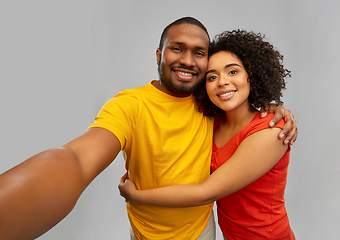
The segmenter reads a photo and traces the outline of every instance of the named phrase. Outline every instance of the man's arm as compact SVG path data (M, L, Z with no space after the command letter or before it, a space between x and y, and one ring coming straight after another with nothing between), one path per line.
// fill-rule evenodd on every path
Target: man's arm
M60 221L72 210L81 194L94 178L100 173L115 159L121 148L120 143L116 136L109 131L101 128L92 128L77 138L60 148L48 150L32 157L15 167L0 175L0 239L12 240L19 239L34 239L46 232Z

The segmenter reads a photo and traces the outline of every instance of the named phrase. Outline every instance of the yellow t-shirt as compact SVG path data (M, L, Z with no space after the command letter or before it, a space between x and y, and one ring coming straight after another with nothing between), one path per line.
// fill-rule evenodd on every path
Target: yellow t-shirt
M182 98L173 97L157 89L151 83L145 86L120 92L103 106L91 127L100 127L110 130L120 141L130 178L136 185L138 189L146 189L170 185L200 183L210 175L210 164L212 145L213 121L195 110L195 100L193 96ZM196 207L182 208L170 208L128 203L127 209L132 228L137 239L197 239L204 229L209 218L213 204Z

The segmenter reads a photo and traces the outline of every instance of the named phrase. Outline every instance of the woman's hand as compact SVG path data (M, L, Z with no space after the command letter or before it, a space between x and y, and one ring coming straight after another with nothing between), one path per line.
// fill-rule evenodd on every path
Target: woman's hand
M282 119L284 119L285 123L285 124L282 130L279 134L279 138L284 140L284 144L288 144L288 143L292 144L296 141L298 133L298 131L295 119L290 110L286 109L282 106L278 106L275 104L271 104L265 109L261 109L261 117L265 117L269 111L269 113L273 113L275 114L273 118L270 123L270 126L273 127Z
M132 196L134 196L134 192L136 195L138 191L134 183L130 180L129 181L128 173L126 173L121 177L120 182L118 186L120 193L121 196L124 197L126 202L133 202L133 200Z

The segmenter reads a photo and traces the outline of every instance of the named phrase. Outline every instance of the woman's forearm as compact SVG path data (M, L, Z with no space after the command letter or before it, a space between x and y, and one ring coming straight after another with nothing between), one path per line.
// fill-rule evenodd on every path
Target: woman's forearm
M207 204L217 200L235 192L248 185L262 176L272 168L281 158L287 149L287 145L283 145L281 140L276 137L280 129L276 128L271 128L253 134L244 140L230 159L223 164L203 182L198 184L180 185L171 186L146 190L137 190L132 182L128 180L120 186L121 194L128 201L144 204L172 207L187 207Z
M203 205L208 204L218 199L208 197L207 193L204 190L201 184L187 184L185 185L177 185L145 190L134 192L136 193L131 200L138 203L152 205L170 207L187 207Z

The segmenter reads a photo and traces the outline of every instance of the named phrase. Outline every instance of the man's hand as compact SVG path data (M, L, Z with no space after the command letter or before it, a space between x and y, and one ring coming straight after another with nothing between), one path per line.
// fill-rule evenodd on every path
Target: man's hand
M285 124L282 130L279 134L279 139L284 139L284 144L286 144L290 143L291 145L295 142L297 138L298 132L295 119L290 110L286 109L282 106L278 106L275 104L271 104L265 109L261 109L261 117L265 117L269 111L269 113L273 113L275 114L273 118L270 123L271 127L275 126L283 117Z

